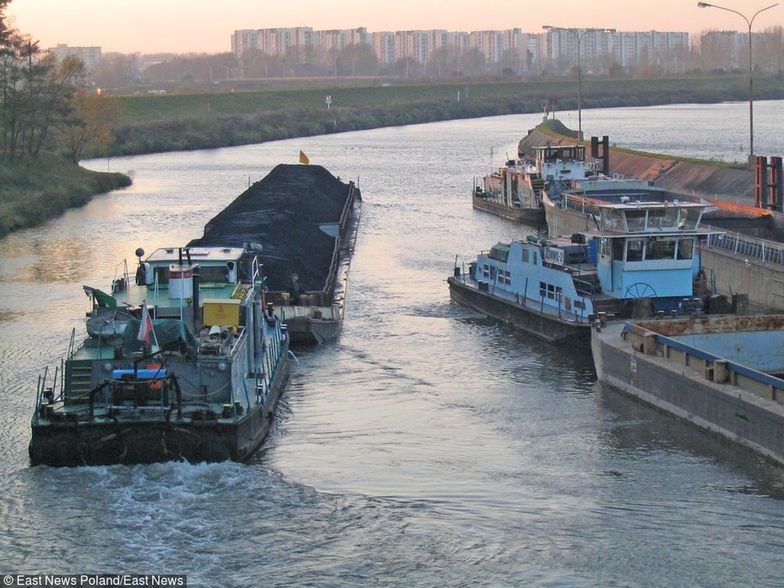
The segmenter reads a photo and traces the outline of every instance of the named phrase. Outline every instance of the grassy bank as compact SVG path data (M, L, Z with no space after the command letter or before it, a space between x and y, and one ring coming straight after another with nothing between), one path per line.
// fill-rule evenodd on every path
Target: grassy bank
M67 159L42 152L37 159L26 159L9 161L0 157L0 237L14 230L37 225L60 214L69 208L84 205L95 194L130 185L131 179L121 173L103 173L90 171L73 164Z
M121 97L123 116L111 154L132 154L229 146L295 137L453 119L508 114L541 112L544 102L556 100L555 110L576 109L576 89L574 80L382 86L331 87L223 93ZM643 106L673 103L706 103L747 99L746 77L736 77L641 80L587 80L583 82L583 108L626 106ZM784 99L784 79L760 78L755 81L755 99ZM332 96L332 106L328 111L324 101L326 95Z

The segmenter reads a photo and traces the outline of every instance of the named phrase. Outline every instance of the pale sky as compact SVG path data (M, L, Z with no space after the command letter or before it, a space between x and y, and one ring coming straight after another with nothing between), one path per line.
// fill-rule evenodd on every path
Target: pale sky
M370 31L421 29L475 30L519 28L527 32L540 32L543 24L567 27L602 27L633 31L650 30L684 31L694 34L706 29L747 30L747 25L740 16L713 8L698 9L696 0L386 0L382 2L370 0L12 0L7 11L17 28L39 40L44 48L63 43L72 46L100 46L104 52L229 52L231 33L237 29L300 26L309 26L318 29L366 27ZM773 4L773 0L720 0L720 5L737 10L748 17L761 8ZM784 23L784 3L760 15L754 23L754 32Z

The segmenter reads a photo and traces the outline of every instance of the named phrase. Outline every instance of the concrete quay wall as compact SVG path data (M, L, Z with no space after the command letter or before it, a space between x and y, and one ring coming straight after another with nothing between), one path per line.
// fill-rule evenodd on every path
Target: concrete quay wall
M734 254L730 251L713 248L703 248L701 252L701 261L703 269L714 272L718 292L722 294L743 293L748 294L749 303L753 308L784 312L784 266L777 264L763 263L752 258L745 258Z

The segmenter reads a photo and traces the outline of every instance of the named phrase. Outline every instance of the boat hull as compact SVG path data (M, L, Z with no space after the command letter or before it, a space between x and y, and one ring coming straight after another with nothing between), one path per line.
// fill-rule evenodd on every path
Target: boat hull
M307 346L320 345L337 338L339 332L342 324L342 319L319 319L312 317L295 317L297 318L286 319L287 330L291 341L291 346Z
M493 201L478 197L475 194L472 198L474 208L510 220L533 226L543 225L545 221L545 214L544 209L540 207L534 208L513 208Z
M244 461L261 445L271 428L277 403L288 379L288 360L285 351L275 372L267 401L252 408L249 412L236 419L191 420L171 418L169 422L158 419L77 422L73 420L33 422L29 453L31 465L66 466L129 464L142 464L170 461L207 462Z
M520 330L553 343L565 343L587 348L590 344L590 327L588 323L574 323L541 313L531 308L502 299L454 277L448 277L451 300L459 305L474 309L485 315L508 324Z

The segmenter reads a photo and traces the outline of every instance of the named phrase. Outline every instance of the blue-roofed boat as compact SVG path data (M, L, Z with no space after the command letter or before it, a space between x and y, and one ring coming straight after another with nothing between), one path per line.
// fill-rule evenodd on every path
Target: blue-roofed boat
M703 305L698 295L705 286L700 269L700 242L708 237L709 231L699 226L706 204L674 201L645 202L628 197L611 202L595 202L592 214L593 230L577 231L566 237L542 238L530 235L527 239L497 244L466 265L456 263L453 275L448 278L451 300L552 342L564 341L587 346L590 340L590 324L598 316L644 316L659 313L692 312Z
M247 459L262 442L272 426L274 411L288 376L288 338L286 329L264 298L265 287L258 246L222 247L160 248L144 259L144 250L137 249L139 260L135 276L124 270L107 291L85 286L91 305L86 321L87 335L81 342L73 332L63 365L39 379L29 452L32 465L70 466L186 460L192 462Z

